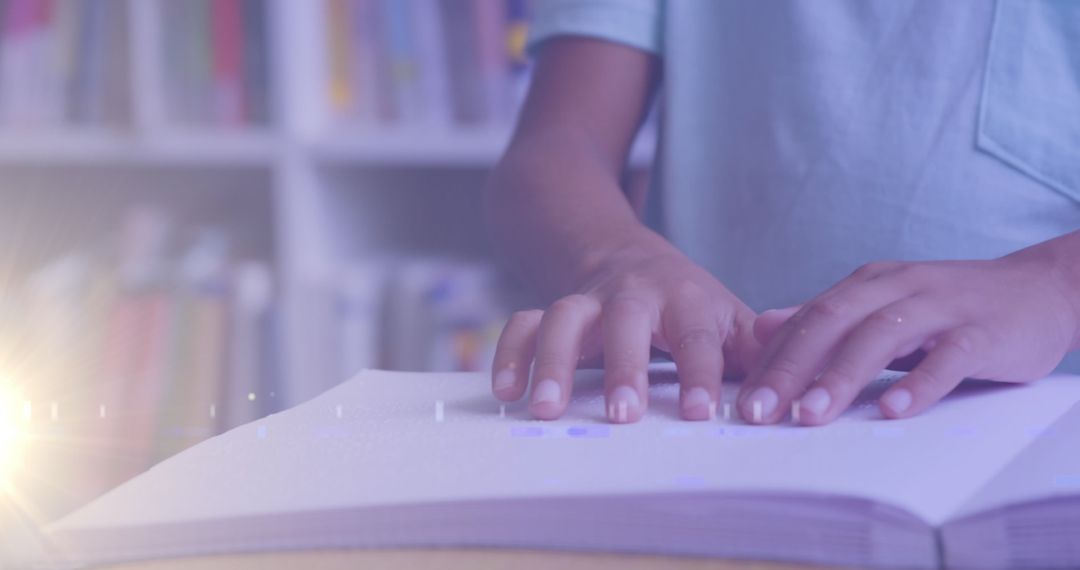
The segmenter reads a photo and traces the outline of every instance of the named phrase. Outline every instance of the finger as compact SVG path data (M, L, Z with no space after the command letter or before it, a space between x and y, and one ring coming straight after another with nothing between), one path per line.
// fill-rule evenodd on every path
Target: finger
M519 311L513 314L502 331L496 346L492 370L492 390L497 399L504 401L516 401L524 395L528 385L530 367L534 356L536 339L543 312L539 310Z
M655 309L651 303L633 297L620 297L609 302L603 311L604 379L608 420L614 423L636 422L643 416L647 405L648 369Z
M868 281L859 286L852 286L838 293L816 299L807 304L783 325L781 331L773 341L760 365L741 387L738 404L740 414L753 423L774 423L784 417L790 404L818 374L848 332L871 313L895 301L900 297L898 289L883 281Z
M720 392L724 363L722 342L717 320L712 311L704 310L703 299L698 303L689 298L669 305L664 312L664 335L671 349L678 373L680 384L680 413L684 420L708 420L714 418Z
M767 310L761 313L754 322L753 332L756 339L763 345L767 345L775 336L780 330L783 324L803 306L801 305L791 307Z
M816 382L798 399L799 422L805 425L819 425L830 422L848 408L864 387L874 379L895 357L911 352L912 348L939 334L951 324L951 317L918 299L908 299L888 306L873 313L851 331L844 341L842 347L830 361Z
M555 419L562 415L568 403L573 381L573 376L579 360L583 338L588 330L595 325L599 312L599 303L583 295L572 295L561 299L552 304L542 317L537 334L530 412L539 419Z
M964 378L976 375L986 355L987 346L986 335L981 328L969 325L955 329L941 336L921 363L882 395L879 402L880 409L886 417L894 419L909 417L919 413L938 401L955 388Z

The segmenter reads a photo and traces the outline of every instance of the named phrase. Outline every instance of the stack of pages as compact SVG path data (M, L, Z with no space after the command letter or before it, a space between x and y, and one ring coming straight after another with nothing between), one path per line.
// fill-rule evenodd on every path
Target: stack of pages
M844 417L827 427L748 426L722 413L714 422L688 423L677 419L677 385L670 369L655 370L648 416L636 425L612 425L604 422L600 373L580 374L571 408L562 421L542 422L530 419L523 402L503 407L491 397L486 375L367 372L299 407L232 430L173 457L48 528L39 552L25 552L23 563L40 567L73 566L218 553L295 549L455 546L635 552L900 568L1080 567L1080 522L1080 377L1055 376L1023 387L970 382L922 416L902 421L881 420L873 400L894 377L882 376Z

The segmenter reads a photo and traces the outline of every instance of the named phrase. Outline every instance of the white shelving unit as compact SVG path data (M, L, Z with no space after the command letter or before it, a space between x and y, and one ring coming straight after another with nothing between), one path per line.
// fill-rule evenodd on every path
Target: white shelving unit
M488 255L479 210L479 188L509 139L510 128L366 131L337 123L328 110L325 4L320 0L269 0L273 120L270 126L248 129L217 129L170 124L163 114L160 2L177 0L127 0L129 29L131 123L104 129L0 132L0 196L54 196L42 212L55 212L56 202L77 201L76 207L105 209L148 197L171 205L198 202L196 210L214 212L253 233L277 272L283 314L281 367L286 388L277 398L285 405L298 403L345 379L334 377L315 349L327 339L322 315L329 281L344 263L369 255L404 253L452 254L482 258ZM653 142L645 137L634 147L633 162L642 168L651 162ZM104 226L116 220L105 213L92 217ZM9 211L0 218L19 217L19 211Z

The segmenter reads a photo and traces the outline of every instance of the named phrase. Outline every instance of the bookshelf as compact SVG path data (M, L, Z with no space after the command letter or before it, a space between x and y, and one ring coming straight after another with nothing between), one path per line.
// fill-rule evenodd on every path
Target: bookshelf
M328 357L328 347L342 350L333 319L338 285L349 270L403 257L458 261L485 269L467 274L466 282L486 281L491 262L480 212L480 187L510 137L512 111L481 124L368 124L341 115L329 93L336 67L329 13L345 4L354 9L362 0L51 0L53 11L66 3L107 7L115 16L117 61L110 68L119 87L119 107L86 124L42 121L16 124L0 121L0 195L7 206L0 215L0 259L8 288L49 260L115 229L131 204L156 205L187 226L213 225L229 229L240 255L261 262L273 273L277 350L271 357L277 376L271 411L300 403L347 378L336 357ZM211 94L211 101L177 113L172 107L179 92L189 88L171 74L186 73L176 61L178 13L198 3L209 7L218 2L243 15L254 8L262 11L258 47L265 69L258 85L260 102L236 105L234 94ZM527 298L512 281L497 272L490 278L507 310ZM634 146L631 163L637 172L648 171L656 141L645 131ZM0 14L12 4L42 0L0 0ZM394 366L383 347L376 361ZM440 0L409 0L412 9ZM240 24L250 34L256 27L245 21ZM212 66L243 65L213 60ZM249 106L264 110L247 116ZM390 338L406 338L402 330ZM9 20L0 29L13 30ZM372 331L353 330L362 337Z

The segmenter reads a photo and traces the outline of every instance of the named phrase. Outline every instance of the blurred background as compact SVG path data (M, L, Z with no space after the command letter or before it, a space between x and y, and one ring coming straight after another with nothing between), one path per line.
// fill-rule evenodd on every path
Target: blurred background
M503 319L517 307L532 305L526 287L498 270L489 252L480 208L482 183L507 142L531 72L525 51L530 3L526 0L0 0L0 501L11 515L47 521L204 438L306 400L368 367L437 371L486 370ZM626 184L646 184L655 136L646 128L635 148Z

